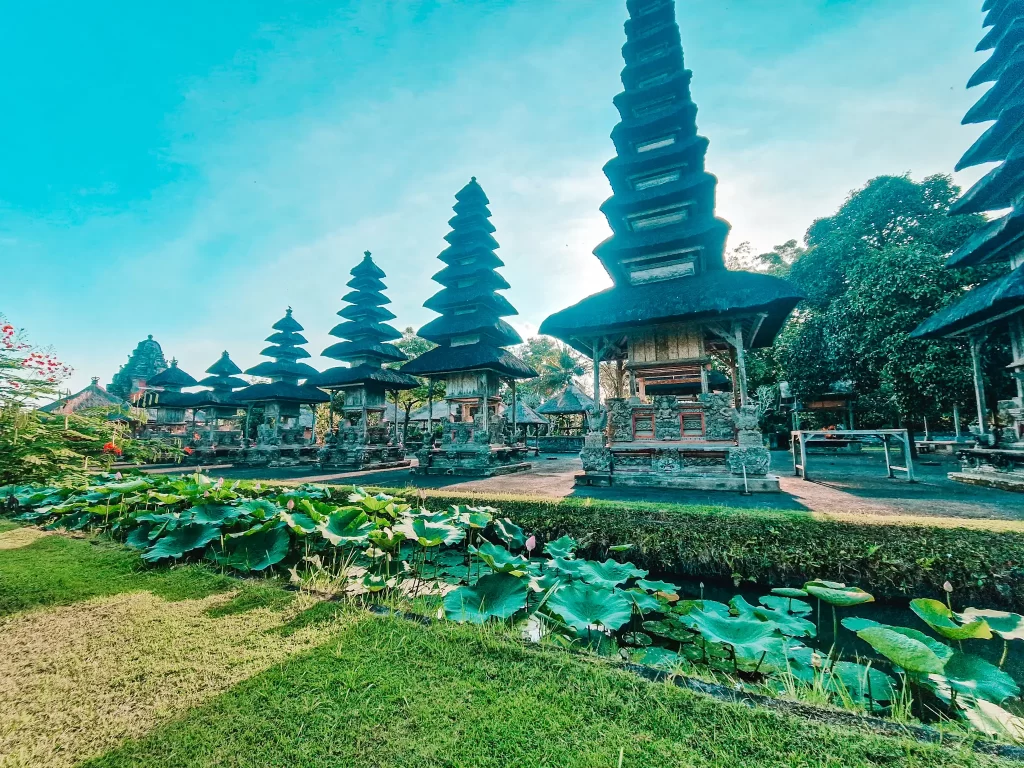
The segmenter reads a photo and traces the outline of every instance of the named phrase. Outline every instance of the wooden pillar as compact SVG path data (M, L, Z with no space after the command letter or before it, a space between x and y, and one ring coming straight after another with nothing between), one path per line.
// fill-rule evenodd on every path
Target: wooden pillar
M517 421L517 397L516 382L515 378L510 380L512 396L512 417L511 421L512 425L512 444L514 445L518 444Z
M364 404L361 411L363 431L363 442L365 445L368 435L368 414L367 409L365 403L365 394L364 397Z
M980 336L973 336L969 339L977 411L979 424L979 436L987 435L988 429L986 415L984 385L980 352L984 339Z
M315 404L310 404L310 407L312 415L312 422L310 444L315 446L316 442L316 408Z
M434 380L432 377L428 377L428 396L427 400L428 404L427 434L425 440L425 447L429 448L432 447L432 428L433 390Z
M961 435L961 430L959 410L958 403L953 403L953 419L955 435L956 440L960 441Z
M593 342L593 398L598 408L601 408L600 383L600 368L601 346L601 338L595 338Z
M924 433L924 437L925 441L930 441L931 437L930 435L930 431L927 417L925 416L923 419Z
M736 321L733 328L735 342L737 375L739 387L740 405L747 405L748 401L747 382L747 375L745 359L745 352L742 325L740 321Z
M629 393L631 398L634 398L638 396L637 386L637 382L636 373L634 369L629 369L629 383L630 389Z
M848 429L852 430L856 428L854 421L854 404L852 396L848 401L848 410L849 424Z

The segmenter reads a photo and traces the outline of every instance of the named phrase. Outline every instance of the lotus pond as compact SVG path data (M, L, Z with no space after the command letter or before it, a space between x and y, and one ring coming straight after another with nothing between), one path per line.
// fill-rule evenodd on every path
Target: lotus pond
M226 570L284 576L300 589L367 602L384 602L462 623L502 622L521 626L524 637L545 643L584 648L680 674L713 679L750 692L771 694L907 720L959 720L990 736L1024 742L1020 687L1010 672L1024 634L1024 616L954 604L952 594L911 600L913 626L894 623L892 610L872 611L873 596L863 587L822 580L759 594L744 590L729 597L699 584L676 584L630 564L629 546L611 547L594 561L577 555L582 543L565 536L541 543L492 508L459 506L433 512L386 496L308 485L285 489L252 483L230 485L199 474L185 477L101 475L87 486L12 486L0 489L9 517L47 529L101 531L137 549L151 564L207 560Z

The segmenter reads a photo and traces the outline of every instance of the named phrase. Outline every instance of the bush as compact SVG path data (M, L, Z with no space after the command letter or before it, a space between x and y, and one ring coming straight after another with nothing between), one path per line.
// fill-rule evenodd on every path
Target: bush
M432 509L451 504L490 505L545 541L566 534L585 541L581 556L601 557L609 546L631 543L630 561L664 576L744 580L772 586L799 586L812 578L870 585L873 594L892 599L944 595L942 585L948 580L954 587L954 601L961 606L974 603L1017 611L1024 609L1024 523L996 521L928 521L919 523L903 518L855 516L817 516L813 514L569 498L561 499L388 489L412 502L424 492Z

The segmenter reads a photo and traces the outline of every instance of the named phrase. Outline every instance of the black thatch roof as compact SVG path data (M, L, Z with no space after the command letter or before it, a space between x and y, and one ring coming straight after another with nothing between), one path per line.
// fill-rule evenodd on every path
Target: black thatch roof
M241 408L245 406L235 398L236 393L225 390L207 390L194 394L195 399L189 407L195 409L203 409L213 407L234 407Z
M547 318L540 326L539 333L553 336L589 354L586 348L578 345L577 340L638 326L686 320L711 320L764 312L767 316L750 345L758 348L770 345L785 319L803 296L787 281L766 274L727 270L715 270L698 275L636 285L619 285L589 297L578 303Z
M348 360L358 357L371 357L383 362L399 362L407 360L408 356L392 344L375 342L369 339L360 341L348 341L340 342L329 347L322 352L323 357L341 360Z
M115 407L120 408L125 405L125 401L113 395L99 385L99 377L93 377L90 385L79 392L60 399L41 407L39 410L46 413L55 413L70 414L80 410Z
M190 375L178 367L178 363L176 359L172 359L169 367L154 376L147 381L147 387L181 388L197 386L198 382Z
M226 377L234 376L242 373L242 370L231 360L228 351L223 351L219 360L205 371L215 376ZM239 386L246 386L245 381Z
M595 400L574 384L571 384L556 396L546 401L537 408L537 413L545 415L562 415L585 414L595 407Z
M329 369L308 380L305 385L330 389L369 383L376 383L389 390L402 390L413 389L420 386L420 382L413 377L398 371L366 365L351 367L337 367Z
M300 386L284 382L275 382L264 384L255 384L232 394L232 398L235 402L248 404L258 402L293 402L303 404L325 403L330 401L330 397L325 393L311 386Z
M542 425L551 423L547 419L537 413L537 411L526 404L521 399L517 399L516 406L516 421L517 425ZM502 417L506 422L511 423L511 409L506 409L502 415Z
M173 391L165 391L147 390L143 396L140 407L150 408L155 407L182 408L194 408L196 402L203 397L205 393L185 393Z
M993 221L973 234L947 261L946 266L951 268L1003 262L1009 260L1024 247L1024 209L1015 209L1008 214Z
M208 376L201 380L198 385L208 387L213 389L229 391L230 390L243 388L249 386L249 382L239 378L230 376Z
M255 376L303 378L316 376L317 370L305 363L294 362L284 358L273 361L265 361L246 370L246 374Z
M1024 265L1021 265L1007 275L989 282L969 292L954 304L940 311L923 322L910 335L917 338L936 338L957 335L971 328L1015 311L1024 312Z
M534 370L505 349L482 342L468 345L435 347L402 366L402 372L413 375L423 376L473 370L492 370L506 377L520 379L532 378L538 375Z
M316 370L307 364L295 362L302 357L310 357L307 351L301 349L301 345L307 343L301 332L304 328L292 317L292 310L289 306L284 317L271 327L277 332L266 339L273 344L261 352L262 356L274 358L272 361L265 361L246 370L246 374L269 377L275 381L283 381L293 386L298 386L298 380L316 375Z
M436 422L448 420L451 414L450 412L451 406L446 400L440 399L434 401L432 407L432 421ZM428 405L425 405L411 412L409 418L410 422L426 422L428 419ZM403 415L399 414L399 419L403 420Z

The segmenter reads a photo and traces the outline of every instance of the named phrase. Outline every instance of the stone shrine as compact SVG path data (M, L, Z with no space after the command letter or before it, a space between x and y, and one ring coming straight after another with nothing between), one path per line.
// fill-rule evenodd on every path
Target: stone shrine
M396 426L383 419L387 403L387 393L417 388L420 384L413 376L384 368L382 364L406 361L408 357L390 342L401 337L401 333L386 323L396 316L384 306L391 302L385 295L384 272L376 265L368 250L363 259L351 272L352 278L346 285L353 289L342 298L349 304L337 313L345 320L333 328L330 335L343 340L322 351L322 356L346 362L348 366L332 368L307 381L326 391L343 393L344 401L338 410L342 419L336 430L332 422L323 448L319 451L318 462L323 468L355 470L410 466Z
M249 384L236 376L242 372L231 359L228 352L224 351L219 359L205 371L209 375L197 383L207 389L192 396L193 424L190 445L193 463L209 464L226 459L232 461L236 458L241 448L242 434L239 413L242 406L234 399L235 391ZM202 412L205 421L201 430L196 425L197 413Z
M428 441L418 453L417 473L486 476L527 470L525 443L507 442L500 417L503 409L500 388L504 382L511 387L513 419L516 412L515 380L536 377L536 372L503 347L523 342L518 333L501 318L518 314L512 305L497 291L511 287L496 270L504 264L493 252L498 248L487 197L474 177L456 196L455 215L449 222L452 231L444 238L450 244L438 257L446 266L432 278L444 287L423 305L442 315L419 329L419 335L439 345L403 366L403 373L429 378L432 393L434 379L444 379L452 420L445 422L440 447ZM508 435L518 436L518 429L514 423ZM432 430L432 421L428 421L428 435Z
M623 90L613 101L622 119L610 135L618 154L603 167L614 193L601 207L614 234L594 250L615 285L545 319L539 332L559 338L593 359L594 372L593 398L600 404L599 365L605 361L625 361L631 396L608 400L606 413L598 404L591 413L583 450L584 474L576 478L583 485L631 485L718 490L779 491L778 478L768 474L770 452L763 446L756 410L748 401L745 358L748 349L769 346L801 296L788 282L766 274L726 270L723 253L730 225L715 216L716 178L704 169L708 140L696 134L696 106L690 96L691 71L685 69L674 0L626 0L630 17L625 26ZM733 381L733 394L714 392L713 378L726 370Z

